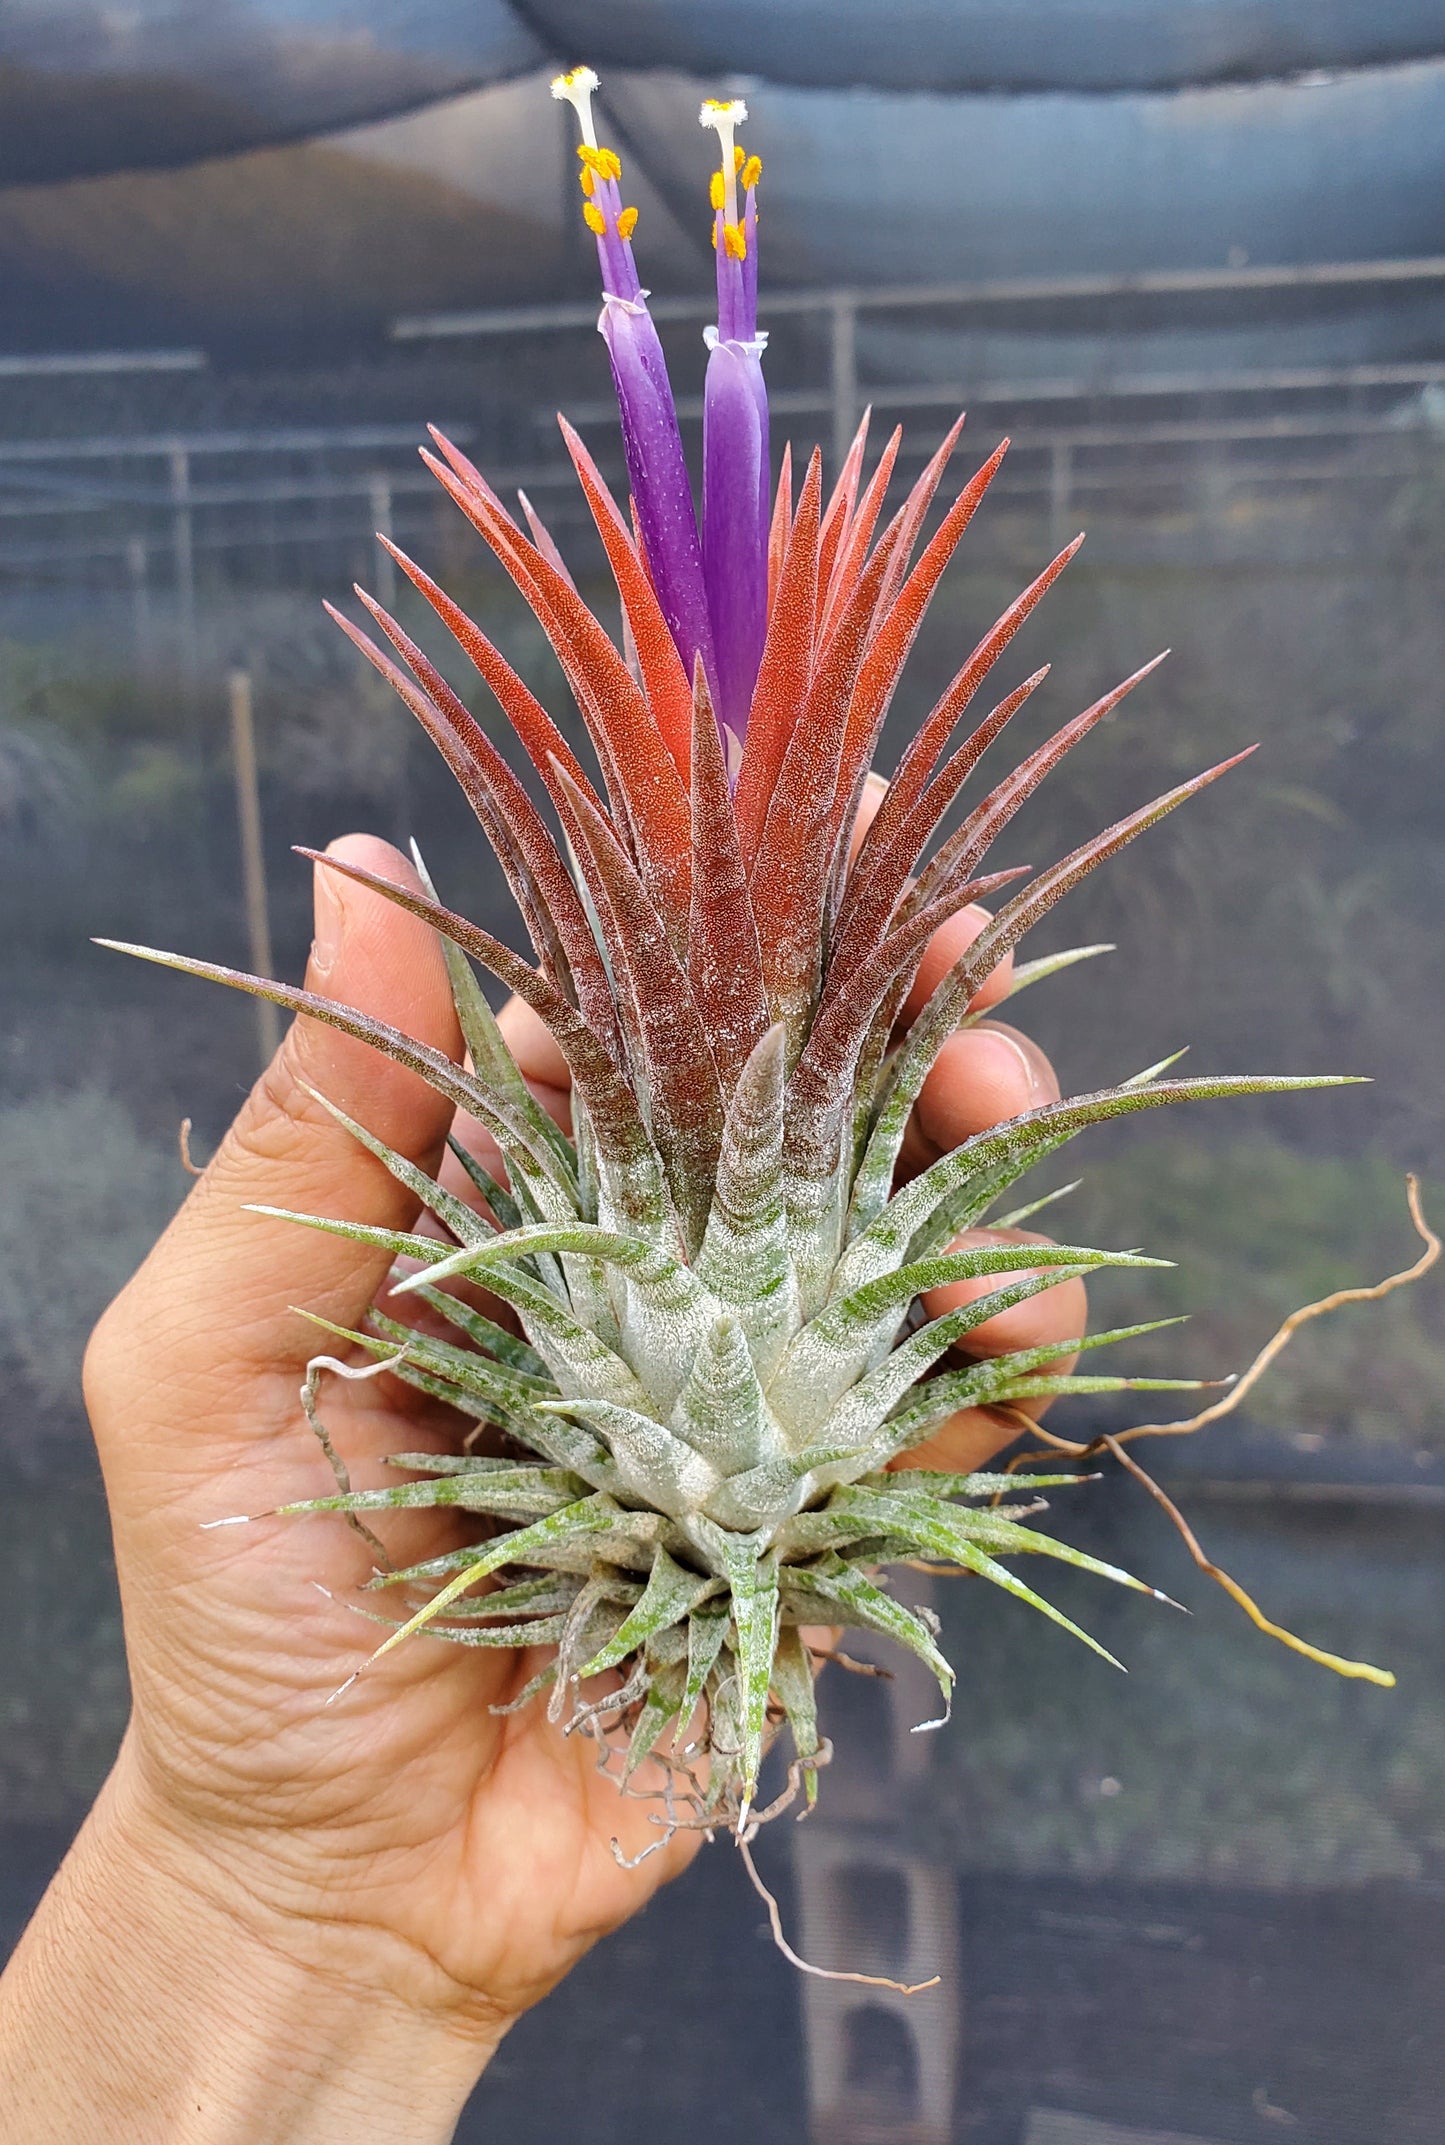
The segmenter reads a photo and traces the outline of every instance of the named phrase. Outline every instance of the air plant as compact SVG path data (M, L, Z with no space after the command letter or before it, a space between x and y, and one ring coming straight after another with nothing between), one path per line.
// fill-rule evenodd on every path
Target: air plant
M1151 662L1064 725L944 828L983 754L1044 680L1039 669L952 742L983 683L1079 546L1068 544L989 628L909 739L860 843L860 804L889 707L931 595L1000 466L1006 441L965 482L925 539L959 424L892 508L899 432L865 478L867 418L827 492L816 451L794 489L788 452L773 487L757 307L759 161L736 141L741 102L703 107L722 152L711 182L719 312L707 336L700 524L661 346L636 265L620 160L595 132L588 69L552 85L577 110L583 214L596 239L630 495L626 511L565 419L562 432L622 602L621 649L580 597L552 539L528 506L522 527L468 459L438 433L422 459L525 597L555 651L596 757L591 771L498 649L419 564L388 543L399 567L477 669L540 780L552 821L425 651L376 600L357 591L381 638L332 613L446 757L503 869L532 941L526 956L424 894L322 858L433 926L443 942L469 1058L461 1065L339 1003L174 955L148 957L229 982L369 1041L482 1123L505 1159L505 1184L457 1147L477 1194L466 1201L342 1117L433 1218L439 1237L293 1214L296 1223L383 1246L408 1265L350 1345L471 1422L456 1454L395 1454L405 1484L318 1497L288 1510L365 1517L419 1505L477 1516L476 1542L373 1579L373 1614L400 1602L381 1653L407 1640L551 1650L518 1705L547 1693L557 1727L593 1731L626 1786L649 1758L665 1769L668 1823L750 1832L765 1752L785 1732L793 1787L812 1801L822 1761L810 1628L880 1632L927 1663L947 1700L954 1679L933 1620L889 1591L890 1565L973 1573L1104 1651L1019 1576L1012 1559L1047 1557L1146 1593L1135 1578L1024 1523L1031 1509L1004 1501L1078 1476L895 1469L958 1409L1162 1382L1056 1374L1054 1358L1153 1329L1137 1327L960 1363L949 1351L989 1320L1069 1276L1153 1263L1133 1252L1003 1243L956 1248L960 1232L1034 1212L996 1213L1021 1177L1090 1125L1192 1099L1330 1084L1317 1079L1166 1077L1169 1065L997 1125L899 1182L900 1143L924 1079L988 975L1083 876L1238 763L1233 758L1156 797L1036 875L984 869L988 851L1047 773L1150 674ZM566 1135L528 1091L471 964L533 1008L571 1070L574 1130ZM1008 887L1007 897L905 1030L900 1019L930 939L961 907ZM1017 965L1014 994L1106 948L1086 946ZM925 1293L982 1275L994 1284L964 1307L928 1317ZM427 1331L399 1319L397 1297L427 1306ZM477 1309L479 1285L513 1317Z

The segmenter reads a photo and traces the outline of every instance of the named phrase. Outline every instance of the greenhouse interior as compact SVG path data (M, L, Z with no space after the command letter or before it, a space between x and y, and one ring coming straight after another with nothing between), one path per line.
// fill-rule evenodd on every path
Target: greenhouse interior
M280 1009L97 948L103 936L300 981L311 937L311 848L355 828L420 848L444 902L523 948L505 877L439 755L322 606L364 621L353 583L394 612L505 751L506 719L385 545L414 557L476 619L572 743L583 723L538 621L417 453L437 426L549 540L620 646L617 594L557 416L567 416L622 499L625 465L559 69L596 69L598 129L620 156L687 454L700 469L713 263L702 98L743 99L756 156L772 447L835 478L867 414L866 473L900 425L888 512L966 411L938 512L1004 437L1010 450L923 623L882 736L888 770L981 632L1081 529L1088 540L999 666L1004 689L1050 662L1024 748L1167 647L1170 658L1027 803L998 860L1040 866L1201 768L1259 744L1258 755L1088 880L1030 949L1113 948L1040 987L1020 1020L1077 1094L1187 1051L1198 1073L1352 1074L1363 1084L1220 1101L1102 1128L1044 1171L1039 1192L1082 1178L1048 1228L1076 1243L1137 1245L1170 1267L1100 1275L1090 1297L1105 1325L1188 1318L1133 1343L1129 1369L1158 1379L1238 1377L1296 1309L1410 1269L1445 1210L1445 732L1445 13L1436 0L1125 0L1096 11L1067 0L741 0L724 12L663 0L222 0L30 1L0 18L0 1360L0 1600L0 1942L15 1942L113 1763L131 1703L109 1525L79 1379L87 1334L178 1208L282 1033ZM1393 1671L1394 1689L1335 1676L1261 1630L1200 1566L1162 1503L1117 1467L1050 1513L1063 1539L1168 1591L1188 1617L1066 1571L1044 1590L1128 1668L1127 1678L976 1579L912 1578L959 1674L949 1728L914 1737L937 1703L926 1669L863 1632L818 1683L830 1764L815 1813L766 1828L756 1858L797 1954L882 1987L797 1972L724 1838L515 2027L474 2092L456 2137L623 2145L654 2128L735 2145L1433 2145L1445 2131L1439 1995L1445 1968L1445 1326L1437 1277L1303 1327L1226 1420L1151 1450L1155 1484L1271 1624ZM1146 1395L1064 1398L1049 1425L1075 1439L1154 1418Z

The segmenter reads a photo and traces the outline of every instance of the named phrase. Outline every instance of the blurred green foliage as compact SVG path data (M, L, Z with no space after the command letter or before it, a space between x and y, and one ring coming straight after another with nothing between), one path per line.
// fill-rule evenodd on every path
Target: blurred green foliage
M1343 1287L1370 1285L1412 1264L1423 1247L1408 1219L1403 1173L1384 1157L1300 1153L1260 1133L1240 1139L1191 1140L1177 1118L1167 1136L1116 1145L1105 1166L1091 1169L1052 1224L1076 1240L1121 1247L1136 1244L1177 1262L1172 1271L1108 1275L1098 1281L1094 1315L1113 1324L1189 1313L1191 1324L1126 1344L1110 1368L1209 1377L1240 1373L1288 1314ZM1346 1306L1302 1327L1246 1402L1249 1420L1285 1431L1334 1438L1350 1435L1445 1454L1445 1328L1439 1269L1418 1286L1377 1303ZM1425 1186L1426 1207L1445 1220L1445 1188Z
M971 1580L943 1583L944 1648L961 1671L952 1726L937 1737L911 1813L930 1849L969 1868L1291 1888L1437 1876L1445 1863L1445 1680L1437 1640L1442 1605L1439 1514L1309 1513L1277 1504L1248 1518L1204 1499L1182 1502L1210 1552L1286 1626L1353 1655L1366 1649L1400 1676L1393 1692L1342 1679L1272 1643L1189 1564L1180 1545L1134 1487L1117 1478L1057 1495L1046 1525L1166 1587L1189 1605L1190 1618L1067 1577L1046 1590L1128 1667L1127 1681ZM1101 1515L1076 1505L1100 1499Z

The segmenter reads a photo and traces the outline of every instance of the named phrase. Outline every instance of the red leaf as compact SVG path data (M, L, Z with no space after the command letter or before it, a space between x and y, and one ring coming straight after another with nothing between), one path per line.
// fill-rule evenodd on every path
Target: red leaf
M773 605L793 518L791 441L784 445L769 536L769 613Z
M884 593L880 598L880 620L854 697L844 758L845 775L871 751L924 614L944 571L1009 447L1005 439L962 490L891 605Z
M1001 702L950 760L942 774L932 783L887 845L873 854L867 870L859 875L832 942L822 1002L824 1006L840 983L845 986L853 969L880 940L919 856L983 751L1049 673L1046 665Z
M835 566L822 610L825 630L849 595L861 571L893 472L903 436L899 425L890 436L849 527Z
M560 986L570 974L586 1019L611 1042L616 1034L609 981L576 889L531 798L481 728L395 621L363 594L368 606L409 662L416 656L419 672L437 681L437 697L403 673L368 636L329 603L326 609L359 650L390 683L442 752L493 845L538 951Z
M813 662L822 456L814 450L788 541L751 707L735 801L740 841L745 863L751 871L780 769L805 697Z
M879 849L889 845L906 815L910 814L946 741L983 680L1042 597L1084 542L1081 535L1062 551L1001 615L964 663L905 751L877 816L867 832L858 860L859 876L866 880ZM980 753L991 739L991 732L978 747Z
M683 782L688 780L693 701L686 674L648 573L644 570L619 511L581 438L564 417L558 421L605 549L619 591L651 711Z
M602 627L578 596L506 519L425 451L422 458L495 553L535 611L563 667L635 846L639 867L676 943L685 944L690 868L690 821L687 794L642 691Z
M824 606L831 591L834 568L855 507L871 414L870 409L865 411L840 470L820 527L819 586Z

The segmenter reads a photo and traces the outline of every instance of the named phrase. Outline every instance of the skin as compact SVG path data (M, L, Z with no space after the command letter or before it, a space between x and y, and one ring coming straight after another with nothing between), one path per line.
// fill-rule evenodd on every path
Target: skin
M548 1725L543 1708L495 1717L539 1662L420 1641L398 1649L327 1706L378 1635L347 1606L372 1567L366 1546L335 1520L267 1520L206 1533L203 1523L317 1494L317 1454L297 1394L318 1337L292 1305L355 1325L385 1278L387 1255L243 1211L267 1203L407 1228L417 1220L412 1200L305 1092L314 1086L428 1169L442 1154L448 1108L417 1080L364 1046L305 1020L294 1026L168 1232L96 1330L86 1364L87 1393L113 1521L135 1710L113 1773L0 1984L0 2103L8 2145L84 2145L111 2133L138 2145L427 2145L449 2138L464 2100L509 2025L691 1858L682 1838L629 1873L617 1867L611 1840L633 1855L657 1835L596 1771L593 1747ZM365 889L320 869L309 983L459 1056L444 968L430 932ZM1012 1027L991 1021L953 1038L921 1095L904 1163L911 1171L972 1132L1059 1093L1046 1059ZM360 1484L379 1481L389 1451L455 1448L456 1418L386 1376L326 1386L325 1420ZM1035 1345L1083 1330L1083 1286L1069 1280L973 1333L974 1351ZM502 1023L541 1099L566 1118L565 1068L532 1015L514 1002ZM985 1414L956 1416L913 1464L977 1466L1006 1434ZM445 1519L421 1513L394 1517L387 1544L403 1562L451 1545ZM412 878L399 853L369 837L349 836L335 852L393 879ZM944 966L983 925L977 910L954 919L929 958ZM989 1286L979 1282L935 1293L935 1312ZM995 1005L1008 987L1002 972L979 995Z

